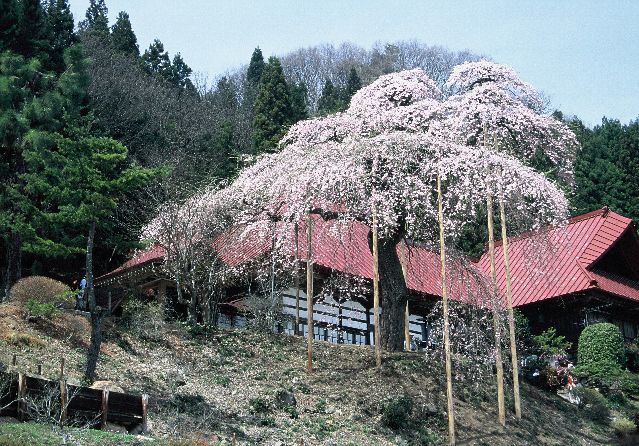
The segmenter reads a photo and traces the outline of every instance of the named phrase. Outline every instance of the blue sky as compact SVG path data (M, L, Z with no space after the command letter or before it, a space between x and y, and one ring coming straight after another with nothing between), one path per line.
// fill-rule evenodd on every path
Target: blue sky
M626 122L639 118L639 1L513 0L509 1L347 0L211 1L197 0L106 0L112 24L120 10L128 11L142 51L155 38L159 38L170 53L181 52L186 62L196 71L214 77L248 61L254 48L259 45L265 55L282 54L300 47L348 41L367 47L377 42L415 39L431 45L441 45L453 50L468 49L476 53L489 55L497 61L513 66L523 78L545 93L554 107L578 116L589 125L597 124L605 116ZM69 0L76 21L83 18L90 0Z

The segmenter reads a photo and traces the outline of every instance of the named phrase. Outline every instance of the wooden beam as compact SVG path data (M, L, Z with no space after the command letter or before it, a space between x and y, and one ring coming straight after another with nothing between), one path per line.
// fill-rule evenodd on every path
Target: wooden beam
M107 428L108 414L109 389L105 388L102 392L102 399L101 403L102 417L101 427L103 430Z
M300 270L299 247L299 224L296 222L294 227L295 231L295 291L296 289L295 298L295 323L294 334L299 336L300 332L299 328L300 326Z

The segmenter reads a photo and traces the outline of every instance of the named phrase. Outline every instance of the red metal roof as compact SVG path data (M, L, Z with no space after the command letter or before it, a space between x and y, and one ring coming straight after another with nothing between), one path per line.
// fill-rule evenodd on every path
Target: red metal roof
M547 228L542 231L520 235L509 239L509 247L514 307L525 305L590 289L598 289L621 297L639 301L639 282L624 278L597 268L597 263L633 225L631 220L605 208L570 219L565 226ZM372 257L368 245L368 226L358 222L325 221L314 215L312 247L314 263L324 267L366 278L372 279ZM271 250L273 234L291 258L295 253L295 238L293 225L279 222L274 226L270 222L259 227L239 227L221 235L214 241L213 246L224 262L231 266L237 266L267 254ZM407 287L412 291L435 297L441 295L439 253L421 245L400 243L397 248L405 269ZM448 286L452 298L486 305L478 297L485 288L490 272L489 256L485 252L476 263L460 258L447 258ZM165 253L161 246L154 245L136 256L117 269L98 279L116 276L130 269L155 261L161 261ZM505 273L501 243L496 242L496 262L497 284L503 296L505 292ZM299 258L306 261L306 224L301 221L298 233ZM636 243L639 253L639 238L633 237L630 243Z
M591 271L596 261L600 259L632 225L632 220L605 209L599 210L570 219L566 226L549 228L541 232L509 239L509 247L513 301L513 306L520 306L593 288L597 288L632 299L639 290L631 291L633 285L622 286L615 278ZM496 267L498 289L505 294L505 273L501 243L496 245ZM477 266L487 275L490 270L490 261L488 253L484 253Z
M96 284L117 276L129 271L154 262L162 262L166 253L165 248L159 244L153 244L147 248L136 252L129 260L119 267L114 270L103 275L95 279Z

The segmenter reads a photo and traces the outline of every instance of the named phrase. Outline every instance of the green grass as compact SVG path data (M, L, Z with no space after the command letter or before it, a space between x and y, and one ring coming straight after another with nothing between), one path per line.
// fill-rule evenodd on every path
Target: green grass
M90 429L65 429L64 434L51 426L32 423L0 423L0 445L7 446L30 446L34 445L43 446L57 446L62 443L63 435L67 435L67 444L76 444L84 446L129 445L138 445L143 443L133 436L106 432Z

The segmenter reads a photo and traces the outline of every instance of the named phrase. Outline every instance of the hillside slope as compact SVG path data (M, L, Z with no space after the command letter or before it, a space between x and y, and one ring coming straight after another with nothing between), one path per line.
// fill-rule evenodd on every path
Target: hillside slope
M375 371L373 351L366 347L315 342L315 372L306 374L306 347L303 339L281 335L265 335L242 331L221 331L210 335L194 334L181 325L161 323L150 308L139 308L140 312L132 317L108 322L98 368L99 379L112 381L129 392L150 394L150 435L157 437L182 437L214 443L217 439L230 442L235 438L239 444L298 444L355 445L444 444L446 440L445 400L442 366L428 362L419 353L401 353L384 355L382 373ZM456 387L455 394L460 397L455 404L459 444L474 445L588 445L611 444L613 439L608 428L585 419L576 408L553 395L525 384L523 388L524 419L518 424L510 414L506 430L499 429L492 389L478 389L471 383L468 388ZM43 375L55 377L61 357L65 357L70 380L80 380L89 332L87 321L80 315L65 313L50 321L25 322L17 308L0 304L0 362L7 364L13 354L18 354L18 368L34 371L39 363L43 363ZM382 414L389 401L414 403L411 417L396 416L401 426L391 430ZM294 396L296 406L286 406Z

